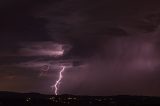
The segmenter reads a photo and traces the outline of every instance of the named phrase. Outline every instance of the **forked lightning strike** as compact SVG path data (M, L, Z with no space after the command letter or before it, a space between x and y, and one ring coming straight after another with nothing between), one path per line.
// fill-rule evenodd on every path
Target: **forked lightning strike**
M58 95L58 84L59 86L61 79L62 81L63 75L62 74L64 71L66 67L64 66L63 65L61 70L60 70L58 79L54 85L55 91L55 95Z

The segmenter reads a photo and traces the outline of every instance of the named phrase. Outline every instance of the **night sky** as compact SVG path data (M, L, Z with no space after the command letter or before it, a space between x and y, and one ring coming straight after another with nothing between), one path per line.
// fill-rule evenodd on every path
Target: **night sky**
M47 94L54 94L54 88L52 88L58 78L58 76L62 66L66 67L63 73L63 78L58 86L58 93L61 94L88 95L101 95L105 96L112 95L149 95L160 96L160 5L160 1L156 0L0 0L0 14L1 12L0 21L0 91L31 92L37 92Z

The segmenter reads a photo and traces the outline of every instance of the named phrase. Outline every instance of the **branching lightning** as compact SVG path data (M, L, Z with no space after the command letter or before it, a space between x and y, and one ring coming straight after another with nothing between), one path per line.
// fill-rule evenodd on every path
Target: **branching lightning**
M65 55L63 54L66 53L71 49L71 45L67 44L63 44L51 42L42 42L40 43L32 43L26 46L26 45L23 46L25 47L19 50L21 51L19 51L22 56L43 56L39 61L39 59L35 61L28 62L23 64L20 64L20 66L27 67L35 68L36 67L40 68L40 72L39 77L48 77L49 70L50 71L52 71L52 69L59 70L58 77L58 78L55 83L51 86L54 91L55 95L58 95L59 87L61 81L63 77L62 73L64 72L66 68L73 67L69 64L68 66L68 62L64 61L58 60L60 56L61 57ZM47 60L49 61L43 60L45 56L49 57L53 58L53 57L57 59L55 60Z
M55 89L55 95L58 95L58 84L59 86L61 79L62 81L63 75L62 74L64 71L66 67L64 66L63 65L61 71L60 69L58 80L56 82L52 87L56 88Z

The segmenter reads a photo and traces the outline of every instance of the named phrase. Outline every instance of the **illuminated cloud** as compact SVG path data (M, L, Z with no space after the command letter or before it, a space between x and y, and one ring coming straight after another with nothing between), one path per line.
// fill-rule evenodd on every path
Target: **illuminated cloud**
M34 43L30 43L22 44L25 46L21 48L19 52L20 55L23 56L47 56L58 57L63 56L65 52L68 52L71 48L71 46L67 44L61 44L50 42L32 42Z

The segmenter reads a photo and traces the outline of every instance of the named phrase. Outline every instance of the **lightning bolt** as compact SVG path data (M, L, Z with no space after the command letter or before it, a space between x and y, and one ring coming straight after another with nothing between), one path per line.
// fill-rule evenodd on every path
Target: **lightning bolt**
M62 68L59 73L59 75L58 79L54 85L53 84L52 89L54 86L55 90L55 95L58 95L58 84L59 86L61 79L62 81L63 75L62 74L64 71L66 67L65 66L61 66Z

